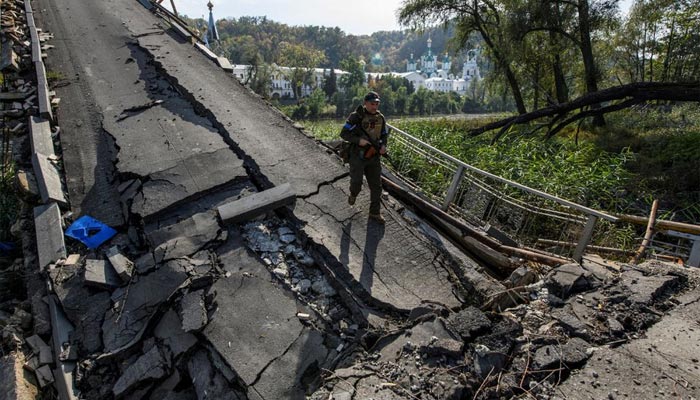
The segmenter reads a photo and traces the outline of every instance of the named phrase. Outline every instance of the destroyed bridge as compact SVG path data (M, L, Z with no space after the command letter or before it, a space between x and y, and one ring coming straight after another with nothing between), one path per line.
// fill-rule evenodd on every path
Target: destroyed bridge
M395 178L385 180L387 193L382 200L385 226L367 219L369 190L364 189L354 206L347 205L349 173L336 154L234 79L228 61L211 53L180 19L150 1L2 0L4 95L13 92L19 107L3 109L4 129L12 132L13 156L27 183L22 195L28 206L12 231L22 237L27 297L26 324L6 335L16 339L18 349L1 363L0 389L6 398L115 399L342 399L637 398L700 398L700 308L697 269L653 261L637 264L616 264L586 252L586 242L577 246L573 257L534 254L492 231L493 237L445 212L448 207L418 205L421 198ZM584 217L583 234L593 228Z

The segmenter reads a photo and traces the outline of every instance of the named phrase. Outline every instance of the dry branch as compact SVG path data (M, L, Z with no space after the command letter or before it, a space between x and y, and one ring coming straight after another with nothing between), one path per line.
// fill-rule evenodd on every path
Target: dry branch
M582 118L618 111L633 105L653 100L674 101L689 101L700 102L700 82L682 83L639 82L630 84L614 87L585 95L569 102L554 105L527 113L503 119L468 132L470 136L476 136L495 129L501 129L494 140L501 136L514 125L527 123L540 118L554 118L550 126L564 118L571 112L577 110L581 111L566 119L555 127L550 129L547 136L551 137L567 125ZM623 99L621 103L611 104L595 109L588 108L598 104L611 102Z

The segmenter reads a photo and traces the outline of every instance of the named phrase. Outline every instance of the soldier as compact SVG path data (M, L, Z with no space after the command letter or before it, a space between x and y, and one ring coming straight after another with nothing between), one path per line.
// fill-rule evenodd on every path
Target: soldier
M351 143L349 155L350 175L350 194L348 198L348 204L353 205L362 187L362 178L366 177L370 191L370 201L369 218L383 225L386 221L381 214L381 195L382 191L381 178L381 155L386 153L386 142L388 135L385 118L379 111L380 96L375 92L371 90L364 98L363 104L350 114L340 134L343 139Z

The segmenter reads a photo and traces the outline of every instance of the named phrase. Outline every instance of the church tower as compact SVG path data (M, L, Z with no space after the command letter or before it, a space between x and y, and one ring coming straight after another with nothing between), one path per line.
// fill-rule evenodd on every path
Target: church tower
M417 70L417 63L415 59L414 60L414 55L412 52L410 55L410 58L407 63L407 67L406 72L413 72Z
M427 55L423 57L422 66L422 71L425 75L429 77L433 75L437 69L436 60L432 53L431 46L433 41L429 38L427 42L428 49L427 50Z

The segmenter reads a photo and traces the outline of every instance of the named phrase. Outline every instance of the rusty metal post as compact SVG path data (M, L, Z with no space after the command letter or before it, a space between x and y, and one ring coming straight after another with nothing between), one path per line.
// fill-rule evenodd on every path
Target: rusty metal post
M449 188L445 199L442 206L442 211L447 211L450 205L454 200L456 196L458 189L464 175L465 171L465 166L459 165L457 170L454 175L452 182Z
M174 0L170 0L172 7L174 15L179 17L175 4L175 1Z
M594 215L589 215L580 239L574 253L573 257L576 262L581 263L582 257L587 245L590 243L595 225L597 221L597 217Z

